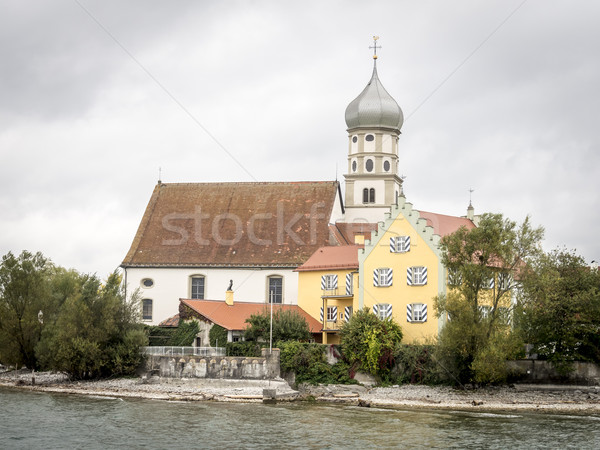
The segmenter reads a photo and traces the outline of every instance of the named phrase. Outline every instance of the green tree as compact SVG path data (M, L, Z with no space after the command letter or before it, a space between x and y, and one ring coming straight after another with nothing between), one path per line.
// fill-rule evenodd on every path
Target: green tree
M140 310L139 299L135 297L126 301L119 274L115 270L103 285L97 277L88 275L79 275L76 289L65 290L66 296L55 321L45 324L36 352L46 367L55 370L65 372L75 379L81 379L133 374L142 361L140 347L147 344L147 338L142 325L138 322Z
M53 268L51 262L40 253L33 254L24 250L17 258L10 252L3 256L0 266L0 359L3 363L19 366L23 365L31 369L38 369L38 361L35 354L35 347L41 338L42 324L38 315L40 311L49 316L53 308L51 279Z
M345 359L352 365L373 374L385 378L389 373L394 365L396 348L400 343L403 335L400 326L390 318L381 320L366 307L352 315L349 321L344 324L340 330L341 342L341 349Z
M278 308L273 313L273 342L294 340L301 341L308 341L311 336L309 327L305 318L296 311L288 310ZM270 310L267 308L260 314L252 314L246 321L248 325L244 332L244 339L252 341L269 341L270 335Z
M517 286L513 275L532 257L539 251L539 244L543 236L543 228L532 228L528 218L519 226L514 222L504 218L501 214L483 214L477 227L469 230L462 227L454 233L443 237L440 244L443 265L449 270L449 282L452 286L447 295L440 295L434 299L438 317L449 317L439 336L436 357L440 364L460 383L472 382L485 383L501 381L507 376L505 361L516 353L521 346L510 324L511 312L511 290ZM490 280L496 281L491 285Z
M549 253L542 254L523 271L520 301L522 315L519 323L523 330L526 342L533 344L533 350L543 358L549 360L560 373L566 374L572 370L572 362L578 360L600 362L600 274L598 270L587 267L583 258L572 252L555 250Z

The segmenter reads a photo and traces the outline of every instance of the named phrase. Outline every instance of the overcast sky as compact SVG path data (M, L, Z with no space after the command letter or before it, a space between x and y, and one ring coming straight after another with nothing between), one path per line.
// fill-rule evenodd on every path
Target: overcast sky
M599 207L600 2L563 0L439 1L112 1L88 0L36 1L0 1L0 253L40 250L59 265L105 276L121 263L130 245L161 169L163 182L332 180L346 173L347 139L344 109L364 88L372 72L372 35L379 35L378 70L381 82L400 105L406 118L400 140L400 174L405 176L405 194L417 209L464 216L472 187L475 212L499 212L520 223L529 213L533 222L546 228L545 248L573 248L588 261L600 259Z

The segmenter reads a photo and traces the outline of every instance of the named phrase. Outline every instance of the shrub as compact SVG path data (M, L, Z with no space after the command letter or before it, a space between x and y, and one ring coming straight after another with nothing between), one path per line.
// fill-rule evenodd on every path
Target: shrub
M222 347L226 346L228 338L228 331L224 328L216 324L214 324L210 329L209 334L209 338L210 346L215 347L220 343L221 348Z
M195 338L199 331L199 326L197 321L193 320L186 322L180 321L178 326L175 332L172 336L168 344L170 346L191 346Z
M384 378L388 376L394 364L394 352L402 337L401 327L390 318L383 320L378 319L367 307L355 313L342 327L340 331L341 339L341 347L344 358L353 366L364 370L372 374Z

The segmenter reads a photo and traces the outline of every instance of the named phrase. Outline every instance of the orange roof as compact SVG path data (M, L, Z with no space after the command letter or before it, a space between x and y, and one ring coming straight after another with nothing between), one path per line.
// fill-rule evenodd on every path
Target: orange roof
M126 267L168 266L185 267L295 267L305 262L316 249L329 243L330 233L329 222L338 190L338 182L317 182L237 183L160 183L155 187L130 249L122 264Z
M353 269L358 270L358 249L363 247L356 245L346 245L342 246L329 246L320 248L302 265L294 271L311 271L341 269Z
M363 235L365 240L370 240L372 232L377 230L378 224L376 223L357 222L347 223L337 222L337 223L330 225L331 233L338 243L340 245L351 245L355 244L355 235Z
M259 314L265 311L270 311L270 305L265 303L236 302L232 305L227 305L225 301L203 300L180 299L180 316L182 307L187 307L204 317L209 321L229 330L244 330L248 324L244 321L254 314ZM311 333L319 333L322 328L322 324L307 313L297 305L289 305L273 304L273 311L284 310L296 311L306 319Z
M179 323L179 314L177 314L173 316L166 319L159 323L158 327L177 327Z
M475 224L470 219L463 217L459 217L423 211L419 211L421 217L427 219L427 225L434 227L434 233L443 237L452 233L459 229L462 225L469 229L475 228Z

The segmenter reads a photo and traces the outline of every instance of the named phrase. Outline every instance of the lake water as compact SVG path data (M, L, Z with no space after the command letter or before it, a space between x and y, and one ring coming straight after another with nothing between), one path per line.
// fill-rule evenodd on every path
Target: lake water
M394 410L340 406L326 406L302 403L269 405L255 404L200 402L173 402L150 400L104 398L32 392L0 388L0 449L28 449L185 448L368 448L550 448L600 448L600 415L586 416L509 413L501 414L422 410Z

